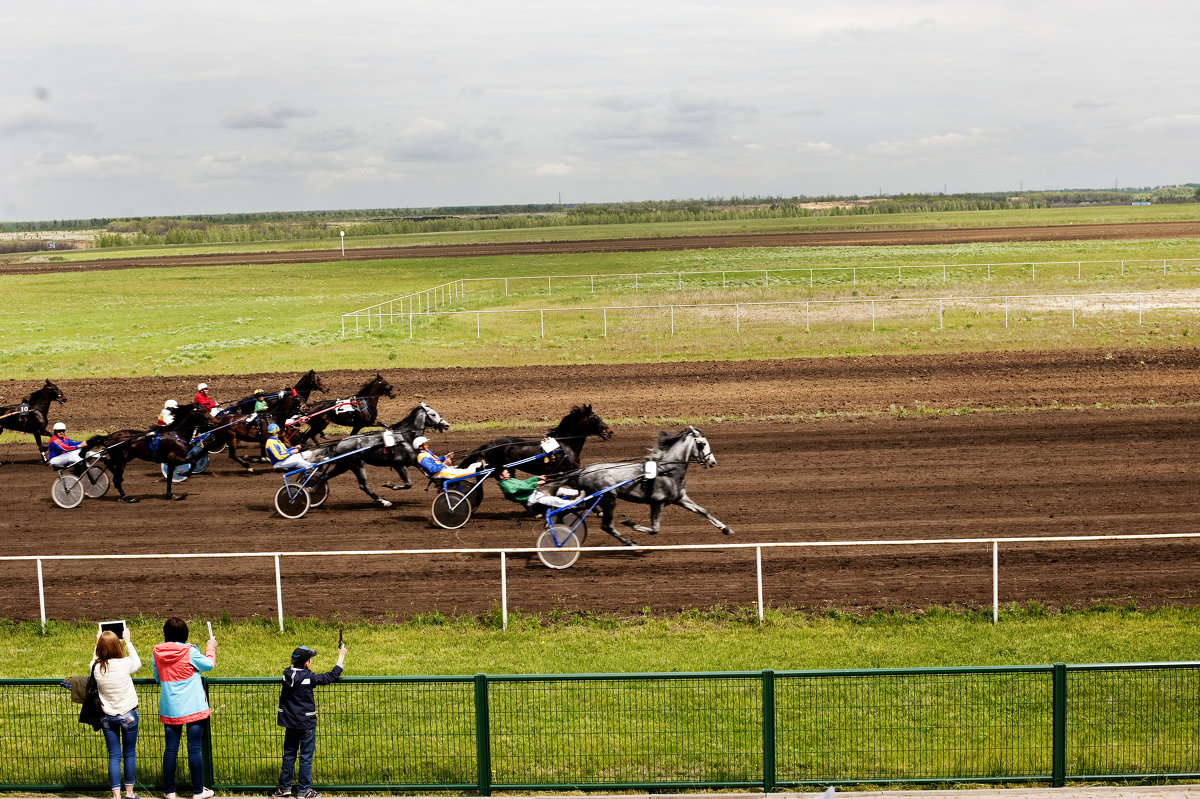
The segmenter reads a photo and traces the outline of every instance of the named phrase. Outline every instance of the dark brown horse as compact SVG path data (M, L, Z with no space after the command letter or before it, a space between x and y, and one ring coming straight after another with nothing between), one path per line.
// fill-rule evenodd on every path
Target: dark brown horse
M268 406L268 412L290 395L298 396L302 405L308 403L311 391L328 392L328 387L314 370L310 370L301 376L291 389L285 389L276 393L264 394L262 397ZM258 399L258 395L251 395L234 402L225 404L218 416L232 416L251 413L254 405Z
M203 451L191 445L191 439L198 427L209 424L208 412L194 404L178 406L174 414L175 420L172 424L149 431L130 429L122 430L106 435L97 435L87 440L83 453L85 457L91 450L100 450L102 458L108 463L112 484L116 487L122 502L138 502L137 498L128 496L123 489L124 470L130 461L137 459L166 465L168 475L173 474L176 468L184 464L190 464L193 457ZM187 495L173 496L173 480L167 478L165 499L183 500Z
M614 432L592 409L592 405L575 405L558 425L548 431L548 435L558 442L558 450L544 457L523 464L518 468L531 474L547 475L579 469L579 459L586 439L591 435L606 440L611 439ZM482 445L458 460L462 465L481 461L488 467L500 467L538 454L541 450L542 439L513 437L509 436L494 439Z
M227 445L229 457L251 473L254 471L250 461L237 455L237 446L239 442L257 442L260 446L260 462L267 462L266 443L269 437L267 430L268 425L273 422L283 429L289 419L299 413L301 405L301 398L298 392L285 394L271 409L258 415L250 414L227 416L219 416L213 420L213 431L205 438L204 447L211 451L218 451L222 446Z
M304 426L288 437L288 442L294 445L318 440L329 425L334 424L351 428L351 435L357 435L362 428L377 425L378 401L383 396L395 398L394 386L378 373L375 377L363 385L354 397L342 400L327 400L308 406L305 410Z
M0 407L0 429L8 429L33 435L44 461L46 450L42 443L43 435L48 439L51 435L48 429L48 413L51 403L56 400L61 403L66 403L66 397L58 387L47 379L42 387L35 391L18 404Z

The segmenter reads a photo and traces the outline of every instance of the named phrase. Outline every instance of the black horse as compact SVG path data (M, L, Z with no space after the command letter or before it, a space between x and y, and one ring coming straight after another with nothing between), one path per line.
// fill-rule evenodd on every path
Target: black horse
M305 442L319 440L330 423L351 428L350 436L357 435L363 428L377 425L378 403L381 396L395 397L393 385L377 373L374 378L366 382L352 399L325 400L307 407L304 413L304 427L300 428L297 435L289 438L289 443L301 445Z
M60 403L66 403L66 397L56 385L47 379L42 387L32 393L18 404L0 407L0 429L7 429L30 434L34 436L38 449L44 461L46 450L42 443L42 437L50 438L51 434L48 429L48 413L51 403L56 400Z
M275 406L290 396L299 397L299 406L307 404L312 391L326 392L329 388L314 370L310 370L301 376L291 389L285 389L275 393L263 394L261 398L267 403L268 411L273 410ZM218 417L251 413L255 404L260 397L257 395L250 395L234 402L226 404L218 414Z
M90 451L99 449L110 470L112 483L117 488L121 501L138 502L137 498L128 496L123 489L123 477L126 466L133 458L166 465L168 475L174 474L175 469L184 464L189 464L203 451L191 445L191 439L198 428L209 423L209 414L196 404L179 405L174 414L175 420L171 425L149 431L129 429L117 431L107 435L98 435L88 439L82 453L85 458ZM173 480L167 477L165 499L183 500L187 495L173 496Z
M516 468L532 474L548 475L577 469L584 444L590 435L606 440L613 438L613 431L592 409L592 405L574 405L565 417L546 434L558 443L558 450ZM500 467L535 455L542 451L542 439L524 438L507 436L491 440L477 448L457 461L463 464L482 462L488 467Z
M632 541L614 530L612 524L616 498L650 506L650 528L624 519L624 524L639 532L658 534L662 511L666 505L675 504L703 516L727 535L733 534L732 529L714 517L687 496L685 484L688 464L695 461L705 468L715 467L716 459L707 440L697 428L690 426L677 433L660 432L656 443L645 460L631 463L605 463L593 464L579 471L568 482L589 496L628 480L632 481L605 493L599 503L602 513L602 529L627 545L635 545ZM653 463L653 467L647 469L647 462Z
M361 490L375 502L389 508L393 503L380 497L371 490L367 482L365 465L392 468L405 483L401 488L411 487L405 467L416 465L416 453L412 440L428 428L445 432L451 426L436 411L423 402L410 412L406 418L381 432L349 436L314 449L308 457L315 464L338 456L347 455L329 464L326 471L314 479L309 488L314 494L323 495L322 487L332 478L347 471L353 471ZM365 451L349 455L360 449Z

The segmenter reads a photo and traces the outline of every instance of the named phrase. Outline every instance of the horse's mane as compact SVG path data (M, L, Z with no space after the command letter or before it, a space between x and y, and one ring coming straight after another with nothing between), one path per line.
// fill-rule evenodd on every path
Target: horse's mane
M23 402L32 402L39 398L51 393L60 393L57 386L47 379L42 387L40 387L31 393L28 397L24 398Z
M362 385L358 392L357 396L364 396L366 391L374 384L386 382L378 372L377 375Z
M674 433L667 431L660 431L655 446L651 449L649 454L652 459L660 456L677 443L691 431L690 426L683 429Z
M566 433L573 429L568 425L573 422L585 419L592 414L592 404L574 405L570 410L556 426L548 431L550 435Z

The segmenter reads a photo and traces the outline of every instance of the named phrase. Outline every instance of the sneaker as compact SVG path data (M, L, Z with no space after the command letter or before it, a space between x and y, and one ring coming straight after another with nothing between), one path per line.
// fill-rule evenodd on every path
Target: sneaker
M273 799L289 799L292 795L290 788L278 787L271 793L267 795Z
M163 799L177 799L177 794L174 792L167 792L163 794Z
M299 799L318 799L323 796L321 793L311 788L299 794Z
M216 794L213 790L209 788L205 788L199 793L193 794L193 799L210 799Z

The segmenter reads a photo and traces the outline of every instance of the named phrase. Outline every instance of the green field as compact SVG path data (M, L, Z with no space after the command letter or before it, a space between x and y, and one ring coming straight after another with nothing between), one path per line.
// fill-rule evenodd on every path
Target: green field
M1085 317L1073 328L1056 315L1027 314L1004 327L1003 315L950 311L939 327L936 309L884 318L873 331L864 305L849 318L804 329L802 316L749 314L739 335L730 335L729 318L681 317L673 336L664 313L616 315L606 337L597 311L550 314L544 331L537 316L489 316L486 332L474 316L418 320L411 340L407 323L342 338L342 313L458 278L563 275L744 271L743 285L721 290L712 275L679 288L677 279L634 283L630 277L604 283L595 295L584 281L548 296L538 281L514 288L508 297L480 286L453 307L467 310L577 305L779 301L911 296L984 295L1184 290L1197 287L1194 265L1173 264L1166 275L1151 263L1120 277L1115 270L1121 260L1194 258L1197 242L1187 240L987 244L922 247L776 248L451 259L336 262L313 264L127 270L0 277L6 296L17 299L0 307L0 379L191 374L213 375L315 369L624 362L630 360L740 359L924 352L1190 345L1196 323L1189 310L1160 314L1139 325L1135 314ZM810 288L807 272L784 274L781 270L933 264L1017 264L1028 261L1073 263L1043 270L1034 282L1025 268L995 268L989 280L978 268L950 270L945 284L937 274L908 274L901 281L886 273L819 272ZM1074 261L1113 261L1078 278ZM777 270L771 288L760 287L763 269Z

